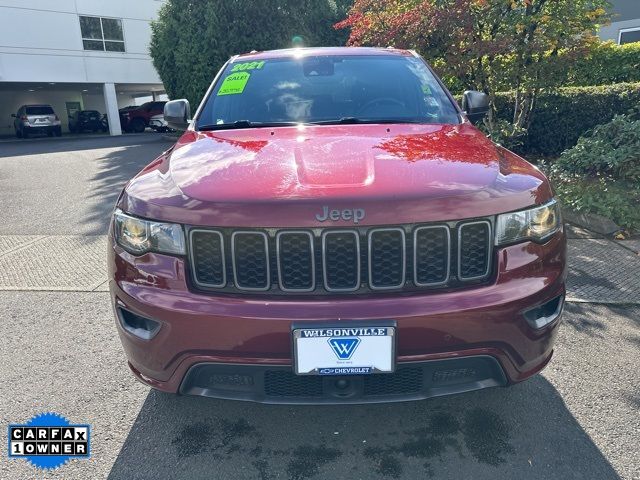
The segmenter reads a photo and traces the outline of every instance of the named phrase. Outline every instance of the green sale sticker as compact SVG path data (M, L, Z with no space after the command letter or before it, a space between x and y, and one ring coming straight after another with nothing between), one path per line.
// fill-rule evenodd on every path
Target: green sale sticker
M233 73L225 78L217 94L218 96L225 95L239 94L242 93L251 75L247 72L239 72L237 73Z

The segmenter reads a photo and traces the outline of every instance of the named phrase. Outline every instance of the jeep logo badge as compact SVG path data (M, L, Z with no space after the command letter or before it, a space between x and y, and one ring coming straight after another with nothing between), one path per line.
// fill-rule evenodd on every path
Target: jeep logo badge
M319 222L323 222L327 220L336 221L342 220L347 221L352 220L354 224L358 224L361 220L365 218L365 210L360 208L339 210L335 209L330 210L328 206L323 206L322 214L316 214L315 217Z

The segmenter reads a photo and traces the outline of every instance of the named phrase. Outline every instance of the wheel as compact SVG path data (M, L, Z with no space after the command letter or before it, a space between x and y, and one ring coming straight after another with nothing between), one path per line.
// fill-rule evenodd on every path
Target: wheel
M132 120L131 125L131 129L136 133L143 133L146 127L144 120L140 118L136 118Z
M21 130L17 129L15 129L15 134L17 138L22 138L22 134Z
M22 129L22 138L29 138L29 134L28 130Z
M55 136L60 137L61 137L62 134L61 127L58 127L54 130Z
M47 130L47 132L46 132L48 137L52 137L53 135L53 131L51 130Z

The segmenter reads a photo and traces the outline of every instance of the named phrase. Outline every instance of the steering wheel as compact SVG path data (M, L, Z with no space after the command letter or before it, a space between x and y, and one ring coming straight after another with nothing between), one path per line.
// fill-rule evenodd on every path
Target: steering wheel
M382 104L393 105L398 106L404 109L405 105L400 101L394 98L388 97L380 97L369 101L362 106L358 110L358 115L360 115L368 109L375 105Z

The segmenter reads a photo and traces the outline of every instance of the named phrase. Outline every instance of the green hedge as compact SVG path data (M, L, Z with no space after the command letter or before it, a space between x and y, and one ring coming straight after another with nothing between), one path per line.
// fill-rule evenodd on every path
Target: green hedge
M629 83L640 82L640 42L618 45L612 42L597 42L591 46L588 54L576 60L569 59L567 53L561 53L557 56L548 56L546 62L557 65L548 69L554 73L554 84L562 87L575 86L598 86L625 82ZM459 94L471 87L459 78L449 75L441 75L442 80L452 93ZM491 87L498 91L505 91L513 87L509 83L509 79L505 78ZM431 64L438 73L445 71L444 60L438 59ZM513 58L501 58L505 71L509 71L508 65L513 62Z
M596 126L608 122L617 114L624 114L640 108L640 83L621 83L616 85L593 87L571 87L561 88L554 92L540 95L537 100L530 127L521 147L517 149L519 153L555 157L565 150L574 146L582 135ZM511 92L497 94L496 103L499 118L509 121L512 117L514 98Z
M640 144L640 117L619 115L610 122L599 126L580 138L576 146L564 152L548 169L558 197L566 207L578 212L588 212L606 216L621 226L631 230L640 231Z
M579 60L568 69L568 77L565 86L576 86L605 85L624 82L640 82L640 42L631 43L623 45L617 45L612 42L603 42L595 45L587 56Z

